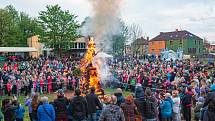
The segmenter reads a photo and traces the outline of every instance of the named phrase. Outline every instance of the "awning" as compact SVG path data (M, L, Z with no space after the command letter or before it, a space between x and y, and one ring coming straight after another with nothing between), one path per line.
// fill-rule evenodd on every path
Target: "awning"
M38 50L36 48L32 47L0 47L0 52L35 52Z

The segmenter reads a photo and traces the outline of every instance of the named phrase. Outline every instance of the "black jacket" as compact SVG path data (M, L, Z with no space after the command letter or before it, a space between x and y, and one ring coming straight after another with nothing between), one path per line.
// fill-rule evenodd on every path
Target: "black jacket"
M72 100L69 107L71 107L73 117L74 117L76 113L77 113L75 109L80 109L80 107L83 108L81 111L83 113L82 117L78 117L80 118L84 118L83 119L87 117L87 114L88 106L87 102L85 98L81 96L75 96ZM79 105L77 105L78 102ZM79 114L81 113L79 112L78 112Z
M88 114L96 113L97 107L101 110L102 108L102 106L99 100L97 95L93 93L89 94L86 96L86 98L88 105Z
M56 117L63 117L67 115L67 108L68 102L67 98L63 97L59 97L55 100L54 101L53 105L56 113Z
M2 112L4 115L4 120L7 121L14 121L15 119L15 111L18 107L19 106L15 106L8 104L10 105L8 105L3 108L2 107Z

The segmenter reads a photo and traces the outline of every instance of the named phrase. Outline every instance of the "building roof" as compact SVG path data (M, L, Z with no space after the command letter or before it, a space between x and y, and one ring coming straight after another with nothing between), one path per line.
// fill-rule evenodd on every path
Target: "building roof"
M154 38L149 41L153 41L166 40L180 40L185 39L191 37L191 38L195 38L197 40L203 40L203 39L185 30L180 31L176 30L177 31L169 32L160 32L160 34Z
M36 48L32 47L0 47L0 52L35 52L38 50Z
M147 40L142 37L135 40L135 41L130 44L134 45L148 45L148 40Z

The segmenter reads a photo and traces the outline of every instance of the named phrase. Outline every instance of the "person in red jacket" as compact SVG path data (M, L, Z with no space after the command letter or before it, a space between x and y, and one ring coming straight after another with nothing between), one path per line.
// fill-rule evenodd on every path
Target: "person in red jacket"
M7 86L8 96L12 95L11 94L12 85L10 81L8 81Z
M43 89L44 81L41 77L40 82L40 93L42 94L43 93Z

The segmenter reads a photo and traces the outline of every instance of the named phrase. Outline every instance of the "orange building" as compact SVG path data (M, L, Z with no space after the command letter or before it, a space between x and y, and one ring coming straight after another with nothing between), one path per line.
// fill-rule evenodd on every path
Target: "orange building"
M148 53L151 54L160 55L161 51L166 48L166 45L165 40L155 40L153 39L149 41L149 43L148 47L149 45L148 49Z

